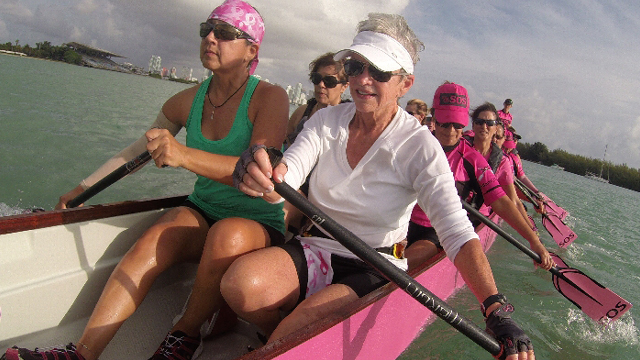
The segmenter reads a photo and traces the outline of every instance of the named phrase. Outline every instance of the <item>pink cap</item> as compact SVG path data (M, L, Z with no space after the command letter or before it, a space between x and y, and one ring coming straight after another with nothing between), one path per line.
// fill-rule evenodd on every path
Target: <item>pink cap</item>
M265 29L263 19L256 9L246 2L241 0L227 0L222 4L215 8L207 20L213 19L223 21L247 33L253 39L248 40L259 45L263 40ZM257 52L250 70L250 74L253 74L259 62Z
M510 131L505 129L505 134L504 132L505 140L502 146L502 147L508 149L515 149L516 147L516 143L514 139L514 134Z
M433 109L436 109L435 116L438 123L457 123L467 127L469 120L469 101L467 91L463 86L453 83L447 83L439 86L435 93L433 103Z

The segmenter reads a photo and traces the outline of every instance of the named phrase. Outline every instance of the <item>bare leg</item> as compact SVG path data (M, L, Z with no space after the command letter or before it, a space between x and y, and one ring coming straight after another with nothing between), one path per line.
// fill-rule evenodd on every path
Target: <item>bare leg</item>
M270 247L240 257L231 265L223 277L221 284L221 292L228 304L239 316L257 325L269 336L280 322L279 310L290 310L294 308L298 300L300 289L297 272L293 261L286 251L278 247Z
M95 360L101 354L126 319L131 316L144 299L157 276L172 265L184 261L197 261L200 257L208 228L207 222L196 212L188 208L180 207L170 211L164 215L150 228L143 235L127 253L116 267L110 277L79 341L82 345L77 346L79 353L88 360Z
M439 252L438 248L431 241L427 240L418 240L410 246L405 250L405 256L408 262L408 271L418 266L426 261L435 255Z
M209 231L191 295L188 301L186 310L181 319L177 322L172 331L180 330L191 336L198 336L201 324L205 321L224 303L220 291L220 284L222 277L234 260L243 254L262 248L270 244L270 237L262 225L255 221L241 218L228 218L216 222Z
M358 299L358 295L348 286L341 284L333 284L319 291L303 301L284 319L280 323L270 336L269 342L272 342L293 332L315 321L323 318L334 312L338 309Z

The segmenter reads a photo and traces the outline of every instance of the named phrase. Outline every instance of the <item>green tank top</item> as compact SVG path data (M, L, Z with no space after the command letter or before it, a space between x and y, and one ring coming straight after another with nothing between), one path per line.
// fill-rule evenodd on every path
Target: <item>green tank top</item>
M225 185L202 176L198 176L192 193L188 199L200 208L211 218L217 220L232 217L240 217L254 220L264 225L268 225L285 234L283 204L271 204L260 198L252 198L231 186ZM249 119L248 109L252 95L259 81L256 77L250 75L246 88L231 129L225 138L214 141L204 137L201 130L202 114L205 98L211 77L201 85L194 99L186 125L186 146L220 155L238 156L250 146L253 125Z

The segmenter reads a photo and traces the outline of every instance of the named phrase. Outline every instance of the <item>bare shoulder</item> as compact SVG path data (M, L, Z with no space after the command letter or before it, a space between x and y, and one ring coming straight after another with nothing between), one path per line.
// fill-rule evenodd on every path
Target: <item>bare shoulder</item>
M288 124L287 130L287 134L291 134L295 130L308 106L309 105L305 104L300 106L295 110L294 111L290 117Z
M281 86L268 83L264 81L260 81L257 86L255 90L254 94L257 100L261 100L265 98L272 100L282 100L286 99L288 103L288 96L285 90Z
M255 119L255 115L265 111L269 112L273 111L277 112L284 111L287 115L289 102L287 93L282 87L262 81L260 81L255 89L249 109L250 115L251 118Z
M200 84L181 91L174 95L165 102L162 108L164 114L171 122L185 126L190 112L193 101L198 90L202 84Z
M305 105L301 105L297 108L294 111L291 117L291 119L297 118L296 119L298 120L295 122L299 121L306 110L308 106L308 104L303 104Z

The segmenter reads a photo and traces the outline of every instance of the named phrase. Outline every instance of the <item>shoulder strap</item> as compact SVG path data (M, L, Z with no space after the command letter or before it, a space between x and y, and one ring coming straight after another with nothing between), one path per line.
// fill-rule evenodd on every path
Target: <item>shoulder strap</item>
M494 143L492 143L492 147L490 156L488 162L493 172L496 173L496 172L501 161L502 160L503 154L502 150Z

